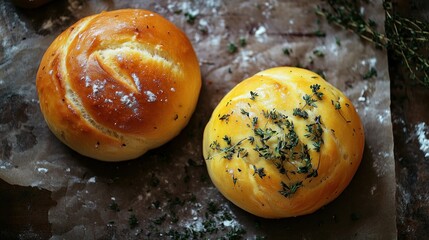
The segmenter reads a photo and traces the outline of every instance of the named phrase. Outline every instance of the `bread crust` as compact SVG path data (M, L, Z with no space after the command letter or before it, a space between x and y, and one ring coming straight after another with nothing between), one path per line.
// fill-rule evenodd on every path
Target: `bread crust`
M224 196L238 206L255 215L266 218L281 218L298 216L312 213L338 197L350 182L360 164L364 147L364 130L360 119L351 101L340 91L324 80L317 74L304 69L288 67L280 67L263 71L241 82L224 97L215 109L204 131L203 144L203 152L208 171L213 183Z
M39 68L36 81L41 110L49 127L58 138L70 147L83 155L106 161L119 161L133 159L165 143L177 135L187 124L195 108L201 86L201 78L198 60L190 42L183 32L170 22L159 15L150 11L134 9L124 9L97 14L82 19L57 36L44 55Z

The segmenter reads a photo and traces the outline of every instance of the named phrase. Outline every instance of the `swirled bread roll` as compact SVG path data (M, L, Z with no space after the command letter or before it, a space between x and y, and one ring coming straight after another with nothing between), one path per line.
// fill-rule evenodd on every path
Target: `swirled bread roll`
M268 218L282 218L310 214L333 200L345 189L354 175L361 161L364 145L364 130L358 114L349 99L340 91L311 71L289 67L280 67L263 71L241 82L227 94L215 109L205 129L203 144L203 152L210 177L217 188L225 197L241 208L257 216Z
M118 161L136 158L150 149L160 146L179 134L188 122L195 108L201 85L201 78L198 60L191 44L186 35L170 22L159 15L145 10L126 9L102 13L84 18L70 27L55 39L44 55L37 74L37 88L42 112L49 127L60 140L73 149L82 154L96 159L108 161Z

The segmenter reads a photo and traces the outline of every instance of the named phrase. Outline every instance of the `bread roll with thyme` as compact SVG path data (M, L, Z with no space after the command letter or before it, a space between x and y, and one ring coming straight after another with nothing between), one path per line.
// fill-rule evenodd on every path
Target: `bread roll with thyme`
M364 130L360 119L350 100L340 91L314 73L304 69L288 67L280 67L263 71L241 82L226 95L215 109L205 129L203 144L203 152L209 174L214 184L225 197L241 208L255 215L266 218L283 218L303 215L312 213L333 200L345 189L354 175L361 161L364 145Z
M55 39L44 55L37 74L37 88L42 112L49 127L58 138L71 148L85 156L106 161L118 161L136 158L149 150L160 146L179 134L188 122L195 108L201 85L201 78L198 60L190 42L183 32L170 22L159 15L145 10L126 9L102 13L84 18L70 27Z

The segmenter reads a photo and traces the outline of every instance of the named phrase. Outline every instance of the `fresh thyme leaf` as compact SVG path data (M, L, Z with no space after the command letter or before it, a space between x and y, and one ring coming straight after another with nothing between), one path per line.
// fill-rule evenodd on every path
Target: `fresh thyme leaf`
M266 175L264 171L264 168L257 168L254 164L253 166L254 170L254 174L252 175L258 174L261 179L264 179L262 178L266 176Z
M292 53L292 49L288 48L283 48L283 54L284 54L288 56Z
M229 136L225 135L222 139L226 142L229 147L231 144L231 138Z
M315 56L319 57L323 57L326 55L320 50L314 50L313 53Z
M228 46L228 52L231 53L236 53L238 51L238 47L233 43L229 43Z
M307 119L308 117L308 113L306 111L299 108L294 108L293 111L293 115L296 116L303 117L301 118Z
M373 43L376 47L389 50L396 58L401 59L408 71L411 80L416 80L426 87L429 87L429 23L424 21L420 21L409 18L405 18L400 16L392 10L392 0L387 0L383 2L383 6L386 18L385 23L386 34L379 32L374 21L365 17L360 11L362 1L356 0L327 0L329 7L325 8L317 7L316 14L323 17L331 24L339 26L345 29L353 31L363 39Z
M241 47L245 47L247 44L247 42L245 38L240 38L239 41Z
M280 194L286 197L289 197L295 193L302 185L302 181L298 182L295 183L289 186L285 183L282 180L281 183L282 190L279 191Z
M184 15L186 19L186 21L190 24L194 24L195 21L197 17L197 14L189 13L191 12L186 12Z
M218 119L222 121L224 120L228 121L230 116L230 114L225 114L223 115Z
M249 112L245 111L244 109L240 109L241 113L242 114L247 116L248 118L249 116Z
M375 68L373 67L372 66L369 70L363 77L364 80L369 79L373 77L377 77L377 72Z
M250 95L251 95L250 99L252 100L256 100L255 99L258 95L258 93L251 91L250 90Z

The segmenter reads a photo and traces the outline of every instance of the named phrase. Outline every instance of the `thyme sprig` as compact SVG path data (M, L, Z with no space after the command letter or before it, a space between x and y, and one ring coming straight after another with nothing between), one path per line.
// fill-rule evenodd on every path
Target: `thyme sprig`
M308 118L308 114L306 110L304 110L307 106L315 108L317 108L316 102L319 100L322 100L323 94L324 93L320 92L320 87L322 87L318 84L313 84L315 85L310 85L310 87L312 90L312 95L306 94L302 97L305 102L304 106L300 107L302 108L294 108L293 111L293 115L296 116L306 119Z
M399 15L393 12L392 8L392 4L390 0L384 0L383 5L386 16L386 34L378 31L375 21L367 18L360 12L360 6L362 2L369 3L365 0L327 0L329 8L319 7L315 11L320 16L326 18L328 22L354 32L358 34L361 38L373 43L377 47L389 50L396 57L402 60L409 72L409 75L412 80L416 80L428 88L429 86L429 23L399 16Z

